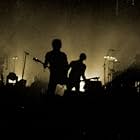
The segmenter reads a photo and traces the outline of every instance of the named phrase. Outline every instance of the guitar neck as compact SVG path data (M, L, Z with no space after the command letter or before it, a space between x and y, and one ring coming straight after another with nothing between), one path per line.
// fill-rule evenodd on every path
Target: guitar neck
M37 58L34 57L33 60L36 62L40 63L40 64L44 65L45 63ZM45 66L48 68L49 68L49 66Z
M39 58L34 58L32 59L36 62L38 62L44 65L44 62L38 59Z
M43 66L44 64L44 62L40 61L38 62L41 63Z

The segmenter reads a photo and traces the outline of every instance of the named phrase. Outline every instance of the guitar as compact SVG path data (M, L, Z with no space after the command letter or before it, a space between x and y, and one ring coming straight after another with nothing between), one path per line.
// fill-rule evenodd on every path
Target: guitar
M36 62L38 62L42 64L44 68L44 70L45 72L45 68L51 69L50 68L50 66L46 66L44 67L44 65L45 63L37 58L35 57L33 57L33 60ZM60 80L60 84L64 85L63 84L65 83L66 84L67 79L67 75L65 74L64 73L61 79L62 80L58 79Z
M89 78L85 80L80 80L81 82L84 81L93 81L91 80L95 81L99 81L100 77L91 77L93 78Z
M37 58L35 57L33 57L33 60L36 62L38 62L42 64L43 66L43 68L45 63ZM48 68L49 68L49 66L45 66Z

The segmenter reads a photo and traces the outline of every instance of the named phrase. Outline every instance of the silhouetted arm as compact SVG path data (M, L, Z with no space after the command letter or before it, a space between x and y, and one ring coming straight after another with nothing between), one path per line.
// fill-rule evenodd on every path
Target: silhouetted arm
M82 73L82 77L85 82L86 80L85 72L86 68L86 65L84 65Z
M73 63L73 62L73 61L69 63L71 64L68 64L68 70L72 67Z
M45 56L44 68L48 67L49 61L49 56L48 52Z

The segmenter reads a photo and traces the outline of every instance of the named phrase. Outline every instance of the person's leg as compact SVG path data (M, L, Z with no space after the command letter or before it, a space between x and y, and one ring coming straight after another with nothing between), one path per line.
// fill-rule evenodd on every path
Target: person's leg
M67 83L66 87L67 85L67 90L65 92L66 97L67 96L71 96L72 89L73 87L73 83L69 80L68 79Z
M47 95L50 96L55 96L55 92L57 84L54 79L50 79L48 86Z
M71 92L72 88L72 85L69 81L67 84L67 91Z
M75 85L76 90L77 94L78 96L80 92L80 82L76 82Z

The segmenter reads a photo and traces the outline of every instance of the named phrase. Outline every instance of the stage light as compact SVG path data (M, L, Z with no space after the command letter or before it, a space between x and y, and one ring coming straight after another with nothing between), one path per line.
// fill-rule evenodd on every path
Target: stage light
M16 60L19 58L16 56L15 56L11 59Z
M16 84L16 80L13 80L9 79L8 82L10 84Z

